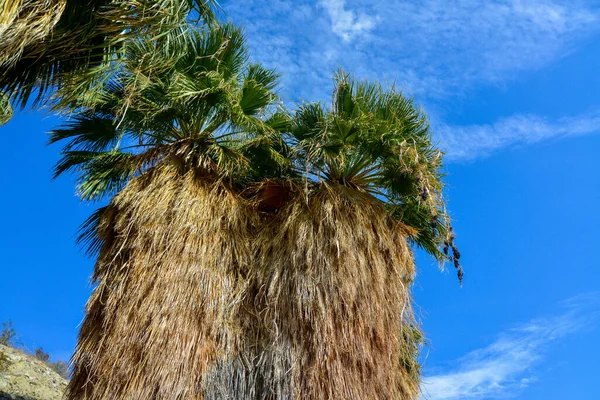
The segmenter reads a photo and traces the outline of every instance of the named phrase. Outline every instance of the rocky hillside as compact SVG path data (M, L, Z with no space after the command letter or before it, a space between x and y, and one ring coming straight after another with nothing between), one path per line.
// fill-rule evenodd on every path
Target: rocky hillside
M20 350L0 345L0 400L61 400L63 392L68 382L42 362L32 357L25 354Z

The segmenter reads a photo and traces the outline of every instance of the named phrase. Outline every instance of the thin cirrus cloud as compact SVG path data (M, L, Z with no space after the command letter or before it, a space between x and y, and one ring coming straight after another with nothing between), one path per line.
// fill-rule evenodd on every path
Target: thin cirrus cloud
M446 160L453 162L467 162L482 158L502 149L532 144L548 140L596 133L600 131L600 110L575 117L564 118L553 121L534 115L517 115L499 120L493 124L485 125L457 126L439 125L436 130L436 134L441 146L446 152Z
M396 81L421 100L444 100L478 84L495 84L514 77L520 72L544 67L567 54L583 40L599 31L600 8L580 0L454 0L451 5L445 0L227 0L222 3L228 17L245 25L254 57L283 73L284 94L293 100L306 99L327 100L329 96L331 75L339 65L353 72L358 76Z
M410 1L392 0L381 10L389 22L380 24L383 35L378 34L374 47L381 48L402 58L400 66L409 72L398 76L414 84L414 92L420 95L443 98L475 84L494 83L513 78L518 72L536 69L549 64L568 53L580 40L596 32L599 10L579 1L543 0L498 0L494 1L458 0L450 4L444 0L430 0ZM391 67L394 60L386 65ZM390 41L393 36L399 39Z
M451 363L452 367L438 373L423 376L421 400L493 399L500 398L516 398L522 390L534 383L538 378L532 369L543 363L544 354L556 342L586 330L595 330L599 314L600 292L593 292L574 297L562 303L562 311L554 316L534 319L522 325L504 332L489 346L475 350L463 357ZM536 368L538 375L541 368Z
M361 78L372 78L396 83L406 92L414 95L419 102L444 104L449 101L464 101L469 90L484 85L497 85L517 78L521 72L535 70L549 65L573 51L586 39L600 32L600 7L599 3L580 0L454 0L451 5L445 0L224 0L222 5L229 18L244 25L254 58L283 73L281 95L288 101L317 100L328 102L332 87L332 73L341 66ZM442 145L447 149L447 161L473 161L507 147L529 144L552 138L591 133L598 130L598 115L583 115L556 120L533 115L515 115L487 125L467 126L450 126L440 123L437 129Z

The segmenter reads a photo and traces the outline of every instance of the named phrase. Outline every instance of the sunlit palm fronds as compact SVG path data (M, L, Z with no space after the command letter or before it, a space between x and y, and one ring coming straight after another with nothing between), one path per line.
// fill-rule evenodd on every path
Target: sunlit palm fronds
M94 240L100 239L102 243L93 278L97 285L87 305L87 314L80 331L78 344L73 359L73 372L67 393L67 399L103 400L108 399L202 399L219 390L209 378L216 362L233 358L243 346L243 331L238 319L233 318L241 304L246 284L245 276L252 261L251 237L259 218L251 205L221 182L199 177L192 171L183 172L173 165L163 164L133 179L98 216L99 224L94 222Z
M298 171L307 171L307 178L333 182L366 191L383 202L391 214L405 224L415 229L415 233L410 237L413 242L441 261L448 258L441 248L450 240L451 232L442 192L443 187L441 170L443 154L433 143L427 118L412 100L393 88L385 88L382 84L357 81L341 70L335 77L335 87L331 108L326 108L320 104L310 103L301 105L295 115L290 137L296 148L296 164ZM462 271L459 267L459 278L462 278ZM453 258L457 265L459 256Z
M7 96L1 93L0 94L0 126L1 126L7 123L11 119L13 114L13 110L9 100Z
M0 60L0 67L7 68L16 62L22 55L27 46L34 46L47 39L60 19L68 0L3 0L0 18Z
M35 92L37 101L44 100L49 88L60 88L74 79L82 85L99 73L108 73L122 55L123 46L130 39L143 39L153 41L181 27L192 14L204 22L212 22L214 18L214 7L216 3L212 0L39 0L26 0L18 2L13 1L7 2L8 11L0 29L0 89L9 94L22 108Z
M272 71L248 62L242 32L230 25L214 28L210 33L194 30L185 35L174 34L155 51L147 41L136 41L127 47L125 61L120 71L93 90L92 94L70 99L72 107L82 109L71 120L51 134L51 142L65 143L63 160L57 166L57 174L70 170L80 173L80 190L85 200L97 199L114 193L119 186L106 185L97 186L95 182L104 177L125 181L160 162L173 163L185 169L199 169L223 179L243 179L253 173L250 160L259 158L253 153L262 151L273 156L269 159L262 156L262 163L286 163L285 159L276 159L276 152L268 149L277 144L277 115L274 102L277 98L273 92L278 76Z
M255 284L262 323L265 327L263 350L257 368L270 385L273 399L389 399L408 400L417 398L420 378L416 354L420 345L420 333L413 316L409 290L414 274L412 255L406 239L409 229L390 217L383 204L371 195L337 183L322 183L303 191L283 208L260 233L256 246L259 256L255 263Z

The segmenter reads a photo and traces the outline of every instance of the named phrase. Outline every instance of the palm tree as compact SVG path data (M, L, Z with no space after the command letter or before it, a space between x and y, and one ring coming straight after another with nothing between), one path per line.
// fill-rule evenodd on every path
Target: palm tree
M34 93L37 103L47 98L48 91L68 87L64 92L69 93L81 86L110 73L122 55L123 45L128 39L141 37L152 38L165 34L171 29L178 29L187 18L196 17L200 20L210 22L214 20L215 0L5 0L0 17L0 91L6 93L14 103L24 107Z
M410 243L421 247L441 261L451 259L463 277L442 195L442 154L433 145L427 119L411 100L394 90L338 73L331 108L313 103L304 104L292 115L274 108L276 73L248 63L241 33L230 26L200 30L179 26L152 40L134 37L123 43L119 60L109 72L69 96L63 93L59 106L75 111L69 123L52 133L52 142L67 142L55 173L74 171L79 175L79 193L84 200L111 198L109 205L97 211L84 226L81 237L98 256L93 277L97 286L89 302L74 361L74 372L68 393L69 399L142 398L177 398L338 399L381 398L412 399L418 395L420 332L411 311L410 286L415 274Z
M264 380L274 387L274 398L331 399L416 399L419 391L419 366L417 359L422 338L411 309L410 285L415 273L410 243L421 247L441 261L451 257L462 275L442 196L442 155L433 145L426 116L411 101L393 88L387 89L378 84L356 81L343 72L336 74L333 103L329 109L317 103L304 104L296 111L286 141L294 152L291 179L279 183L288 201L264 226L257 238L257 258L252 276L266 334L258 369ZM446 255L440 248L453 247L454 254Z
M112 197L108 206L98 210L83 227L81 239L98 255L93 276L96 287L88 303L87 312L73 359L73 376L68 388L68 399L200 399L220 392L220 385L247 374L238 363L229 367L217 361L233 359L247 347L245 321L236 318L246 312L240 308L247 293L249 271L254 258L251 243L261 219L255 203L243 190L267 172L281 170L287 161L275 150L282 147L278 131L289 124L285 116L277 110L274 92L278 74L257 64L248 64L243 35L234 27L227 25L205 31L185 28L180 32L173 32L158 41L134 40L125 45L122 67L91 96L83 96L74 107L78 112L61 128L52 132L51 142L65 142L62 160L57 164L56 175L73 170L79 177L78 190L84 201Z

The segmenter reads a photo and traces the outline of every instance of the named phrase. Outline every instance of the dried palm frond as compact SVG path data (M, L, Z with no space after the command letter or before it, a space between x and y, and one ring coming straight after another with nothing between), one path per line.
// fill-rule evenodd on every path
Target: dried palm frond
M256 224L256 214L248 204L220 183L200 178L192 171L182 175L174 166L162 165L130 182L101 214L98 234L103 243L93 276L97 285L87 307L87 315L80 332L78 345L73 359L74 373L68 388L68 399L104 400L109 399L203 399L205 391L216 392L204 378L208 371L215 368L215 361L233 359L241 345L242 332L239 324L230 317L236 314L245 290L245 277L252 261L251 234Z
M33 46L47 39L60 19L65 8L67 0L3 0L0 17L0 68L8 68L18 60L27 46Z
M13 110L8 97L2 93L0 93L0 126L1 126L7 123L11 119L13 114Z
M110 75L115 72L125 43L132 39L155 42L171 32L185 30L190 16L193 12L201 22L213 23L215 0L24 0L18 1L8 0L6 16L1 20L0 37L0 89L10 95L21 107L25 107L31 96L35 94L35 104L49 99L47 95L53 89L63 89L68 93L74 86L85 86L94 82L99 76Z
M412 313L409 288L415 272L411 251L407 242L408 228L390 218L382 203L368 193L341 185L325 183L300 195L290 202L258 237L255 284L259 300L260 320L265 322L267 331L262 355L257 364L259 373L268 384L269 394L261 398L286 399L415 399L418 393L419 375L415 352L420 337Z

